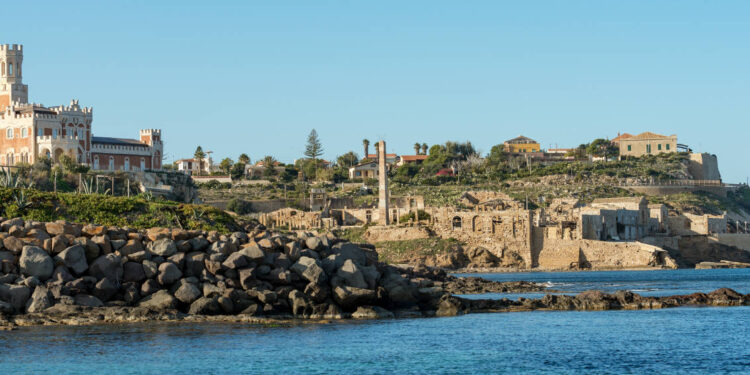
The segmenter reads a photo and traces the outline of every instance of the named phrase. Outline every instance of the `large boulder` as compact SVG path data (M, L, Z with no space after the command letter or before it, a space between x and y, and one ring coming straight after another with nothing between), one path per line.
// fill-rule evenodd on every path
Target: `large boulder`
M148 246L149 251L158 256L167 257L171 256L177 252L177 248L174 241L168 238L163 238L156 241L150 243Z
M53 298L48 288L41 286L37 286L34 291L30 298L26 304L26 311L29 313L33 313L40 312L52 306L53 304Z
M93 295L102 301L107 301L111 299L118 291L118 285L112 280L108 278L104 278L96 283L92 292Z
M88 266L85 248L80 245L75 245L65 249L56 256L62 263L76 274L79 275L83 274L88 268Z
M108 278L119 284L122 280L123 274L122 260L120 256L113 254L107 254L101 256L94 261L89 268L89 274L99 280L104 278Z
M370 304L376 300L376 294L373 290L357 288L345 286L338 286L333 289L333 295L334 299L343 309L351 311L357 308L357 307Z
M90 307L102 307L103 303L101 300L94 296L86 294L79 294L73 297L76 305Z
M227 258L222 264L225 268L232 269L238 269L244 267L248 265L248 258L243 254L239 252L235 252L227 257Z
M24 246L19 262L21 272L26 275L36 277L40 280L44 281L50 278L54 270L54 263L51 257L42 249L36 246Z
M248 245L243 247L239 252L253 262L262 262L267 254L259 247L254 245Z
M292 308L292 312L294 316L300 316L309 315L310 305L307 296L303 293L295 289L289 292L288 299L290 304Z
M180 301L186 304L192 304L196 300L202 296L200 289L195 285L191 283L184 283L175 291L174 296Z
M121 247L118 250L122 256L127 256L131 254L137 253L144 250L143 244L140 240L136 239L130 239Z
M141 263L133 262L126 262L123 266L123 281L128 282L139 282L146 279L146 276L143 265Z
M395 270L391 270L386 272L380 282L381 286L385 288L388 293L389 298L394 305L401 306L412 306L417 302L418 296L418 288L405 279Z
M16 312L21 313L25 307L27 302L31 295L31 290L28 286L16 285L9 285L0 284L0 299L12 305Z
M201 297L192 303L189 309L189 314L208 315L216 315L221 314L223 310L221 306L218 301L218 297Z
M21 253L24 246L24 242L20 239L13 236L8 236L2 240L4 247L15 254Z
M164 262L158 267L159 273L157 279L161 285L169 285L180 279L182 277L182 273L179 269L174 263L168 262Z
M290 267L291 270L295 272L300 276L309 281L319 284L326 282L328 278L319 261L310 257L302 256L297 262Z
M337 276L342 279L347 286L363 289L368 289L369 286L359 268L351 259L347 259L341 267L340 267L336 273Z
M174 309L177 305L177 299L171 295L165 290L160 290L146 297L139 302L138 306L147 308L158 311L170 309Z

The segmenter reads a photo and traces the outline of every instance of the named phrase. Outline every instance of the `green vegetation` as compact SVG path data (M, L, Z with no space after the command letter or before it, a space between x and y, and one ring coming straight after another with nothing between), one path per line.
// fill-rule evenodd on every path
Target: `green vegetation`
M52 193L32 189L4 188L0 187L0 211L6 217L20 217L31 220L46 221L64 220L81 223L90 223L109 226L126 226L139 229L155 227L174 227L186 229L216 230L223 233L227 233L239 228L231 216L210 206L183 204L168 201L160 202L152 202L146 197L115 197L97 194Z
M408 222L412 220L416 221L418 216L418 220L429 220L430 216L426 211L422 210L418 210L416 216L413 211L399 217L399 222Z
M461 246L460 242L454 239L429 238L427 239L418 239L399 241L387 241L375 243L379 256L381 261L392 264L405 263L415 257L425 257L455 252L457 248Z

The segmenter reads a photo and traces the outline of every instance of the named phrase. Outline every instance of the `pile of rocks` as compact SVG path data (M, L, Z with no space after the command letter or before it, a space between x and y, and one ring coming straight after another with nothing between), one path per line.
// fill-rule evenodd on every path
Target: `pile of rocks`
M11 316L59 311L71 306L94 308L123 307L134 313L162 311L194 315L244 315L270 317L327 319L433 315L446 292L429 279L412 279L400 269L379 263L375 250L326 235L318 236L304 232L286 236L270 232L260 226L229 234L159 228L140 231L131 229L67 223L26 221L17 219L0 220L0 315Z

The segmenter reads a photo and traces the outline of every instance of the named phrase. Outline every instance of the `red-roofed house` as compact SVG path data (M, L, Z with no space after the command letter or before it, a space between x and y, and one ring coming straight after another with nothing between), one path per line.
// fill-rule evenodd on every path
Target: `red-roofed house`
M404 155L400 156L398 161L396 165L400 167L406 164L419 164L421 163L428 158L428 155Z

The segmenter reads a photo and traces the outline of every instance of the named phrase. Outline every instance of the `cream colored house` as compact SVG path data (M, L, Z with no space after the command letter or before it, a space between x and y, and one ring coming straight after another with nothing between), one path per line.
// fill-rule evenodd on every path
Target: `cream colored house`
M619 140L620 156L631 156L640 157L646 155L653 155L667 153L677 152L677 135L665 136L649 132L645 132L635 136L624 138Z

